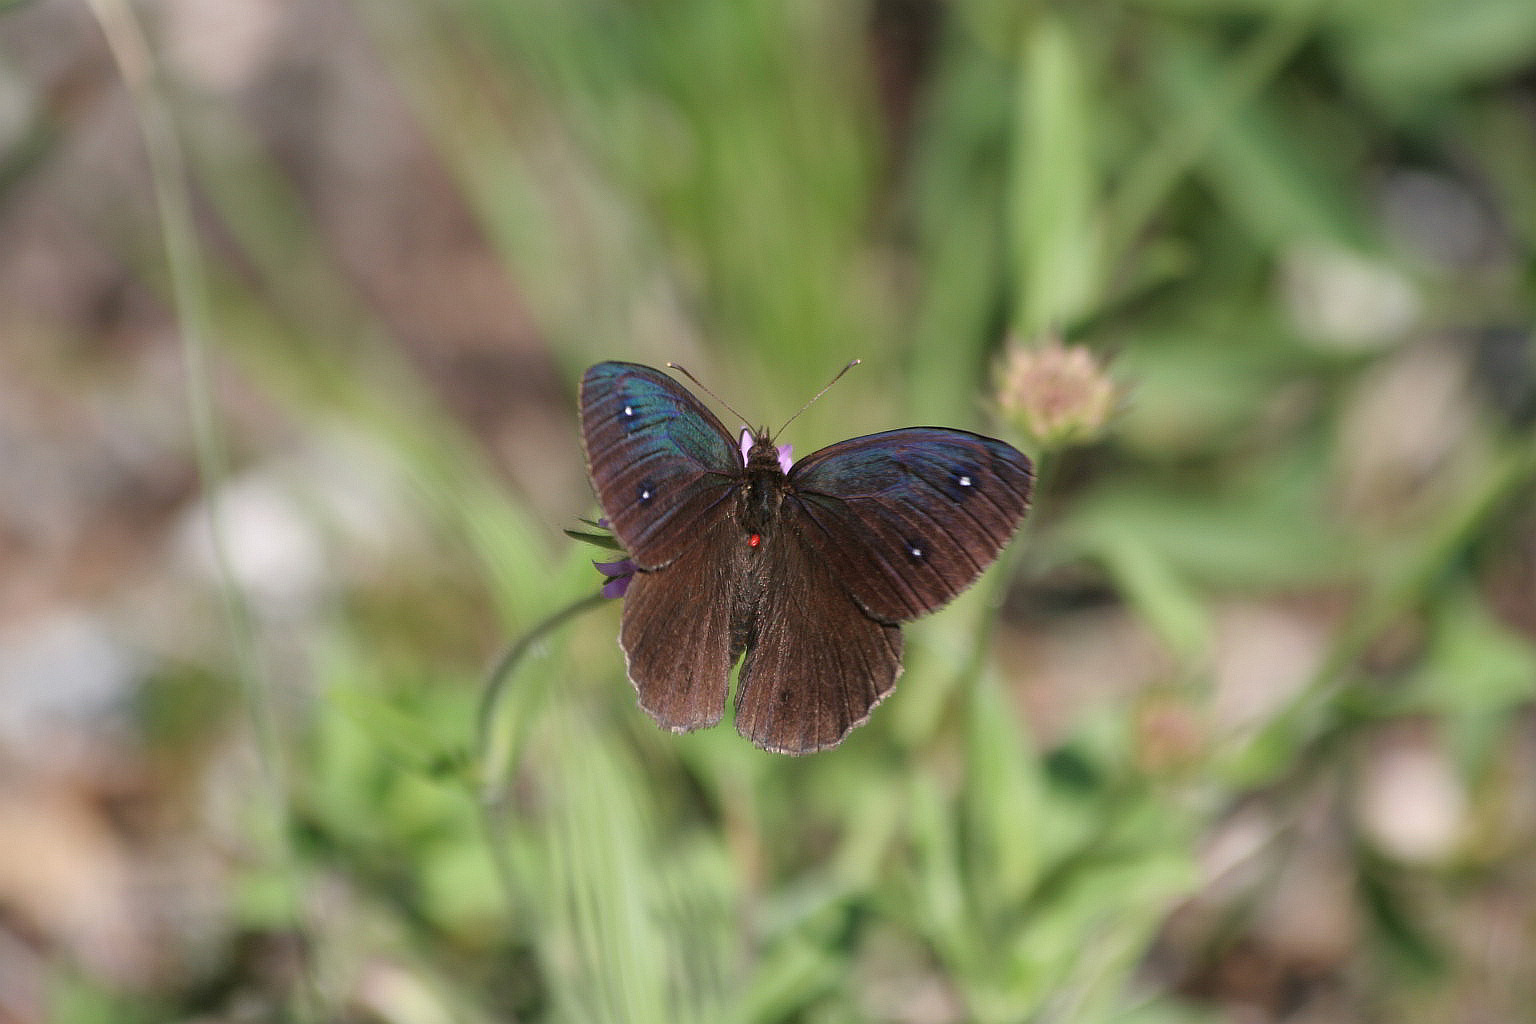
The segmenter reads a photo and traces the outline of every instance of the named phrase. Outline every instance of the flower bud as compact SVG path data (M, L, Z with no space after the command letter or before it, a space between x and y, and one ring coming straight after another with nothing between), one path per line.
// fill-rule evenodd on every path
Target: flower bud
M1047 449L1071 443L1084 443L1097 437L1107 421L1118 397L1118 387L1090 350L1082 346L1065 346L1053 335L1037 346L1026 346L1015 341L1009 344L1001 370L998 391L998 402L1007 418Z

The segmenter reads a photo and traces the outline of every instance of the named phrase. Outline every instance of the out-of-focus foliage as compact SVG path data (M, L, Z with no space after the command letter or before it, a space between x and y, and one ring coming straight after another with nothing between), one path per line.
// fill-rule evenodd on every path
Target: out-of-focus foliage
M31 0L0 9L0 1021L903 1021L1520 1020L1536 999L1536 6L1528 0L1133 0L1099 3L897 0L434 0L381 4L316 0ZM682 362L753 419L779 423L852 356L865 361L791 428L797 450L917 421L984 429L1033 446L1042 471L1036 512L1005 560L948 610L910 628L897 694L837 750L799 760L762 753L725 727L682 737L655 730L625 683L613 601L538 634L488 701L497 652L600 586L589 551L561 533L593 510L574 429L574 381L598 358ZM1007 384L1060 340L1095 354L1092 429L1042 430Z

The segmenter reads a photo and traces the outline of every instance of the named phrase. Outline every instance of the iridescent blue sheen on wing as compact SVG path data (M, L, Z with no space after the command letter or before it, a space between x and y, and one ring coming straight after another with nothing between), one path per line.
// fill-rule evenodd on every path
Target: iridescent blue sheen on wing
M733 438L712 412L666 374L638 364L605 361L589 368L583 377L580 394L583 447L599 502L615 533L640 568L653 569L673 562L728 500L741 466Z
M831 566L839 583L866 613L881 622L901 622L931 612L965 590L997 556L1028 510L1033 471L1028 458L1003 441L959 430L920 426L860 437L817 451L792 467L786 503L806 544Z

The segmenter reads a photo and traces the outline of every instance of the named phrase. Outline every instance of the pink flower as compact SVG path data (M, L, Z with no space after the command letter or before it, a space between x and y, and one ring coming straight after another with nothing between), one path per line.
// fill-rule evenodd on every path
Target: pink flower
M1053 335L1032 346L1015 341L1009 345L1000 377L999 402L1004 413L1039 443L1049 447L1090 442L1102 432L1120 397L1120 390L1094 353L1082 346L1066 346Z
M788 473L792 464L792 451L793 447L790 443L777 446L780 467L782 472ZM743 427L741 432L740 449L744 466L747 462L750 450L756 440L748 428Z

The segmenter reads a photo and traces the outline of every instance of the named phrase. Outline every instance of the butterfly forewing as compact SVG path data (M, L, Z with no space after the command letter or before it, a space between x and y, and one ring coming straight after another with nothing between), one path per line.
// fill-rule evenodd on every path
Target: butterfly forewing
M760 747L780 753L805 754L837 745L851 729L867 720L873 708L890 692L901 669L902 636L898 626L876 622L863 613L836 579L832 567L810 550L793 530L782 530L762 541L760 575L766 583L756 604L736 700L737 731Z
M959 430L920 427L891 431L845 441L812 454L791 469L785 509L791 510L808 547L830 567L838 582L869 615L883 622L903 622L934 610L959 594L994 560L1027 512L1033 474L1028 458L1004 442Z
M721 518L741 469L741 458L732 437L709 410L670 377L637 363L603 362L588 369L581 384L582 436L590 474L600 503L615 532L637 564L651 569L671 562L710 525Z

